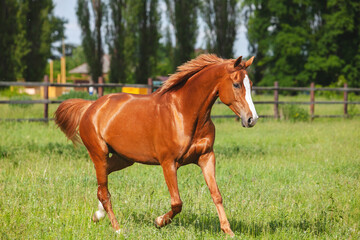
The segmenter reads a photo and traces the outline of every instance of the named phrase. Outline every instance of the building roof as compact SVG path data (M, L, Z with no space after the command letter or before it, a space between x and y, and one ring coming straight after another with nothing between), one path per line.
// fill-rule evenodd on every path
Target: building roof
M87 63L84 63L70 70L69 73L72 74L78 73L81 74L89 74L89 67ZM106 54L104 54L102 60L103 64L102 68L102 72L106 74L107 73L109 72L110 68L110 56Z

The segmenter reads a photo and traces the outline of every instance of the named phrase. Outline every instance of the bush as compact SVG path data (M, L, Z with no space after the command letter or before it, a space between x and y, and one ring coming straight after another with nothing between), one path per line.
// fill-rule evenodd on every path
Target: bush
M28 101L33 99L30 96L22 94L23 95L15 95L10 97L10 100L13 101ZM19 103L21 104L10 104L8 105L12 108L28 108L32 107L32 104L25 104Z
M11 99L9 98L20 96L28 96L28 94L26 93L24 93L24 87L17 86L13 86L13 87L0 88L0 96L5 97Z
M58 97L58 100L64 100L76 98L91 100L96 100L97 98L97 96L95 95L91 95L87 92L81 91L75 91L71 90L69 93L65 93Z
M359 114L359 111L356 104L348 104L348 117L353 117L358 114ZM355 93L349 93L348 96L348 101L357 101L357 99Z
M299 121L308 121L310 118L310 116L308 112L299 106L297 105L292 105L288 104L281 107L283 118L285 120L289 120L294 122Z

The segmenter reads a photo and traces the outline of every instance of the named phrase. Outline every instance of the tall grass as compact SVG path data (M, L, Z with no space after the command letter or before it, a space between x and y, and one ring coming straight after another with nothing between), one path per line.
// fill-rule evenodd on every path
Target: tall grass
M112 230L108 217L95 225L90 219L97 206L96 192L97 186L94 168L84 147L74 148L53 124L29 123L11 123L1 122L0 127L0 239L197 239L226 239L220 229L218 217L200 169L193 165L182 167L178 172L180 194L184 203L183 210L170 225L158 230L154 227L153 220L170 209L170 198L160 167L137 164L119 172L113 173L108 177L114 212L125 231L125 235L116 235ZM360 121L356 119L322 120L296 123L261 119L253 129L246 129L233 120L215 120L217 126L215 148L217 160L216 174L219 187L222 193L225 207L231 226L237 238L246 239L260 238L273 239L360 239L360 151Z

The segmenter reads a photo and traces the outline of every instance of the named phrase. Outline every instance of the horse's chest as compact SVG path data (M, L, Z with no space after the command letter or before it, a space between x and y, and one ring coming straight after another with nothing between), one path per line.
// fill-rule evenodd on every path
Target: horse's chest
M198 160L200 156L212 150L212 139L208 138L200 138L202 139L197 139L194 141L192 143L188 149L188 150L178 161L180 165L184 165L192 163L197 163Z

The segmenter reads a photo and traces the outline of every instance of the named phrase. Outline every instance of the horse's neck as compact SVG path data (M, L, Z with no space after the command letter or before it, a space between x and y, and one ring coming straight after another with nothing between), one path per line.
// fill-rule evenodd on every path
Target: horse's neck
M171 93L172 94L177 106L177 109L190 119L195 120L200 122L198 123L209 121L211 109L214 103L218 97L217 92L218 94L218 79L214 76L218 76L220 74L214 74L214 70L208 73L202 72L198 73L191 78L179 89ZM210 73L213 72L213 74Z

